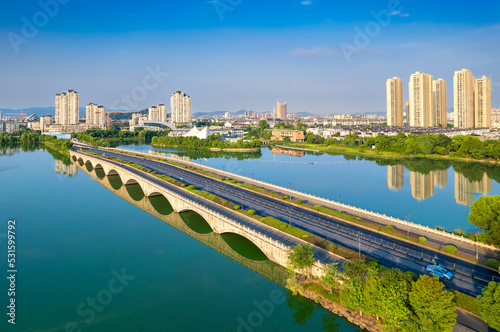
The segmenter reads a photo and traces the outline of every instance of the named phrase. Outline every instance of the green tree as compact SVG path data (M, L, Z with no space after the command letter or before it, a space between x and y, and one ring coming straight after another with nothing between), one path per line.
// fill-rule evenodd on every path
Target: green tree
M303 286L298 283L295 277L295 274L291 274L290 276L291 277L286 280L287 284L286 283L286 288L291 291L293 295L302 295L304 291L304 290Z
M308 276L310 273L310 268L315 262L313 249L310 245L306 245L298 244L289 254L288 260L290 265L293 270L305 270Z
M428 332L441 332L452 331L453 326L456 322L456 308L453 302L453 294L444 290L444 285L436 277L432 277L425 275L421 275L417 282L413 283L413 287L409 294L409 302L415 314L415 322L419 327L419 331Z
M500 245L500 196L482 196L473 203L470 208L468 219L471 223L475 225L485 232L480 234L480 236L482 241L494 245Z
M324 274L321 279L324 284L328 287L330 288L330 294L331 292L339 287L338 280L340 276L338 268L337 263L332 263L327 265L326 264Z
M479 312L486 323L495 329L500 330L500 283L496 283L491 281L486 288L483 288L482 295L478 296L476 300L478 305Z
M384 320L387 330L398 330L403 328L407 323L410 317L411 312L407 306L408 293L411 286L411 278L398 269L392 269L383 273L380 280L377 311Z
M368 277L370 269L366 263L362 260L352 260L354 261L349 261L343 264L344 277L343 280L343 286L340 293L340 298L341 304L353 310L361 309L361 315L365 298L364 295L364 285Z

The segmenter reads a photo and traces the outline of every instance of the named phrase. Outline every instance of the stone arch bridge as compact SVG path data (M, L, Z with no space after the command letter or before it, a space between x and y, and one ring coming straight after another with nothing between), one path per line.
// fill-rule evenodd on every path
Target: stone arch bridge
M284 233L273 229L268 229L266 225L261 225L252 219L236 212L230 211L223 211L226 209L213 202L157 178L153 175L147 174L132 167L102 158L72 150L70 150L71 160L81 166L86 166L88 170L94 169L98 171L102 170L105 176L118 175L124 185L139 185L145 196L150 197L163 195L177 213L189 211L195 212L205 219L214 232L219 234L228 233L234 233L244 237L253 243L266 255L268 259L277 264L286 267L289 250L294 246L303 242ZM312 269L312 275L319 275L323 274L323 264L317 260ZM278 232L278 236L273 236Z

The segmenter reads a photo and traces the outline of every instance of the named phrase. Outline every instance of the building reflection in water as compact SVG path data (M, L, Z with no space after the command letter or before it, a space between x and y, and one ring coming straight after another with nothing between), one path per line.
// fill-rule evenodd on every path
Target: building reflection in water
M458 204L469 206L474 199L474 195L477 193L480 193L484 195L488 195L492 190L492 180L484 172L482 179L478 181L472 181L468 179L462 174L455 172L455 199Z
M305 152L300 150L290 150L284 149L277 147L276 147L272 149L272 153L278 154L282 154L299 157L303 157L305 154Z
M416 172L410 171L410 177L411 193L414 198L418 200L424 200L434 195L434 172L432 171L427 174Z
M412 197L418 200L424 200L434 195L434 190L435 186L442 188L446 187L448 180L448 170L446 169L431 171L427 174L413 171L410 171L410 184ZM387 167L387 181L389 189L397 191L401 190L404 186L404 173L405 169L403 165L391 165Z
M11 156L15 154L16 153L20 152L20 149L18 148L3 148L1 149L0 150L0 156Z
M395 165L393 166L389 165L388 167L387 165L388 183L388 188L397 191L401 190L404 186L404 166L402 165Z
M55 159L55 169L56 173L59 173L63 175L71 177L78 173L78 167L74 164L66 165L60 160Z
M437 187L442 189L446 187L448 183L448 169L433 170L426 174L414 171L410 171L410 184L412 197L418 200L424 200L434 195L434 189ZM475 195L488 195L492 190L492 181L484 172L481 179L476 181L469 179L461 173L455 171L455 199L457 204L468 206L473 202ZM401 190L404 186L404 173L405 169L403 165L395 165L391 166L387 166L387 181L389 189L397 191Z

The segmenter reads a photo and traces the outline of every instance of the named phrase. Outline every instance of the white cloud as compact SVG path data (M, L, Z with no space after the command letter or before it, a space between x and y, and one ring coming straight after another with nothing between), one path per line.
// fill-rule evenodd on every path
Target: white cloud
M303 5L307 5L305 6L310 5L312 4L312 1L309 0L305 0L300 3Z
M401 14L398 16L403 17L408 17L411 15L408 13L403 13L405 14Z
M398 11L393 11L389 13L389 15L394 16L394 15L398 15L401 13Z

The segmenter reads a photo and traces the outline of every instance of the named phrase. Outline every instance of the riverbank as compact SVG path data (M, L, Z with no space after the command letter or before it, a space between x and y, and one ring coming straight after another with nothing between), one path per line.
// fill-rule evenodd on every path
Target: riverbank
M473 162L491 164L498 164L499 160L484 159L480 159L453 157L446 155L433 154L429 155L416 154L410 155L404 155L391 152L379 151L375 149L361 149L357 147L337 146L327 146L319 144L297 143L285 143L281 142L274 145L278 147L292 149L302 149L306 151L313 151L335 155L342 155L359 156L375 158L390 159L419 159L442 160L468 162Z

